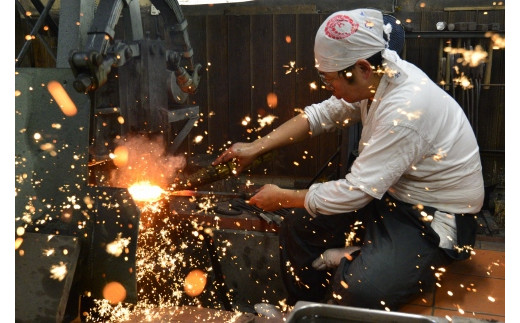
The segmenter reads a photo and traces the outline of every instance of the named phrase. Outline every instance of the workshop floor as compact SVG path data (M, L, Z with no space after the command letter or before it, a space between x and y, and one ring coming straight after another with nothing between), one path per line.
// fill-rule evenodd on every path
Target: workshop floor
M440 318L439 322L505 322L505 242L503 237L479 236L475 246L475 254L468 260L447 267L436 288L433 292L423 295L409 304L401 308L399 312ZM163 319L170 318L179 323L203 322L212 323L226 322L247 323L282 323L286 321L288 313L283 314L283 319L256 316L250 313L238 313L215 310L197 307L176 307L157 313ZM143 322L142 318L135 318L130 322Z
M483 236L478 238L475 248L475 254L469 260L454 264L447 268L439 283L434 291L420 297L400 310L401 312L439 317L444 317L450 321L454 317L472 318L482 320L491 320L505 323L505 245L503 237L491 237Z

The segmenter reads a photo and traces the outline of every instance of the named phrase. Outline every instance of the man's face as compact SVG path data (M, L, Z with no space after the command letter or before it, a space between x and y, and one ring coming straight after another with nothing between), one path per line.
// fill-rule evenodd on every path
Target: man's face
M333 72L323 72L319 71L320 78L326 89L333 92L332 93L337 99L343 99L350 103L356 102L370 98L374 95L370 91L368 81L357 63L347 71Z

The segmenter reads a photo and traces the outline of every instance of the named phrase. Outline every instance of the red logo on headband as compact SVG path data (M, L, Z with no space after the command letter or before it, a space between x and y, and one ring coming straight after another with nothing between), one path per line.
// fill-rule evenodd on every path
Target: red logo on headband
M338 15L331 18L327 23L325 30L325 34L329 37L335 39L344 39L355 33L358 29L359 25L355 22L348 16L344 15Z

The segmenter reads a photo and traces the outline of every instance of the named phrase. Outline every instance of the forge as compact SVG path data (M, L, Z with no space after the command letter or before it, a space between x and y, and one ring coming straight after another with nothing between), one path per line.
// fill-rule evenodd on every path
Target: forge
M160 14L153 32L143 30L139 3L135 1L108 0L100 2L89 23L90 27L82 49L69 49L68 59L56 68L16 68L16 99L16 318L21 322L54 321L59 322L117 320L142 315L145 311L178 308L182 306L203 307L218 314L220 310L252 312L253 304L267 300L277 302L285 297L278 279L276 223L265 215L247 207L243 196L255 188L225 180L231 177L232 164L215 167L189 162L183 149L183 143L199 118L199 107L191 103L190 95L197 92L202 65L194 62L187 22L177 1L151 1ZM78 8L62 7L61 15L78 15ZM248 255L260 248L265 255L259 260ZM172 194L175 187L185 189L179 194ZM233 199L242 208L229 207ZM251 281L262 288L251 288ZM66 47L73 39L60 43ZM33 306L24 305L28 300Z

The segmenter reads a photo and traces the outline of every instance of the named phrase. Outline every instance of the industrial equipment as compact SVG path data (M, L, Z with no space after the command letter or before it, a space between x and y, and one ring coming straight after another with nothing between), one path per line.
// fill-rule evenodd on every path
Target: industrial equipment
M189 95L196 92L199 84L201 65L194 63L187 28L187 22L177 1L169 0L152 0L153 5L160 13L160 22L153 33L143 31L139 0L100 0L83 47L70 53L69 60L70 68L18 68L27 48L18 56L16 78L16 169L16 317L19 322L55 321L66 322L76 319L108 319L105 306L115 307L118 302L134 306L143 292L149 292L151 304L172 296L172 286L165 292L159 289L158 285L172 283L167 275L159 279L161 268L157 268L158 274L142 278L143 285L137 287L137 243L151 242L160 245L158 236L139 235L141 223L157 232L165 226L164 221L142 217L147 215L128 192L128 186L136 179L117 172L124 168L118 163L117 148L122 146L130 159L135 151L127 147L133 141L137 142L139 154L147 155L163 168L157 175L151 163L133 171L151 181L156 177L162 186L169 184L184 165L181 157L175 157L198 117L199 107L189 103ZM189 250L195 267L211 268L211 257L201 239ZM217 288L211 283L215 276L210 275L202 305L219 308L220 298L212 296ZM187 238L193 238L191 228L180 228L174 233L169 233L168 239L180 246ZM167 216L173 211L167 200L159 206ZM54 1L50 1L42 12L43 21ZM179 275L185 275L190 268L178 266ZM123 30L122 37L118 38L117 30Z

